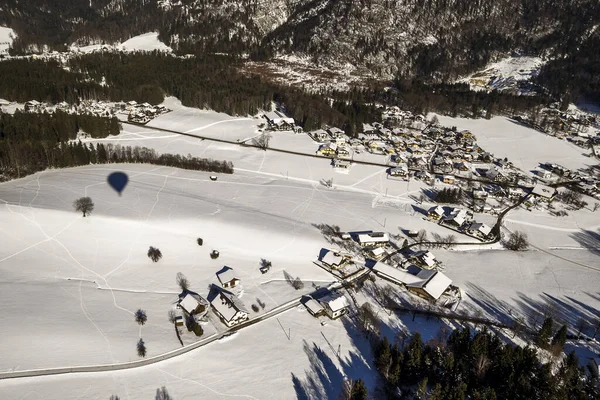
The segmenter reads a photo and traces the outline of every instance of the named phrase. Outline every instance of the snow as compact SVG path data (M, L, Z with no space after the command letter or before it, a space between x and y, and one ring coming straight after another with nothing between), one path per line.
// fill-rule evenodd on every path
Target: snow
M532 57L522 56L520 57L508 57L501 60L490 64L483 69L459 80L459 82L469 83L472 89L477 90L504 90L506 89L517 90L517 82L529 80L538 74L545 61L539 57Z
M140 51L150 51L172 52L172 49L158 39L158 32L152 32L136 36L129 39L116 47L119 49L127 52Z
M589 166L590 160L582 154L584 150L568 142L544 134L522 125L517 122L505 117L494 117L489 120L480 119L455 118L438 115L439 122L445 126L456 126L458 130L468 129L475 135L477 142L484 150L492 153L495 157L508 158L516 167L525 171L530 171L534 169L541 163L552 162L573 170Z
M9 49L12 44L15 37L16 37L16 33L11 28L0 26L0 54L7 53Z

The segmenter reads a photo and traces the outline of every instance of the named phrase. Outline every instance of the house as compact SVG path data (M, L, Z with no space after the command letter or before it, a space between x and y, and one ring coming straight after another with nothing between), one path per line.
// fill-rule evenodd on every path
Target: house
M219 318L229 327L236 325L248 319L248 312L242 302L232 293L224 290L212 284L208 299L213 309Z
M348 148L342 146L338 146L336 153L339 156L349 156L350 154Z
M488 193L484 190L473 190L473 198L476 200L486 200L488 197Z
M454 184L455 181L455 177L451 175L444 175L443 178L443 182L447 184Z
M428 217L431 219L435 220L439 220L443 217L445 213L444 209L440 206L436 206L431 208L430 208L428 212Z
M416 275L417 278L421 278L419 282L410 283L406 284L407 289L413 293L430 301L436 302L449 287L451 286L452 280L442 273L434 270L423 270L425 269L419 271Z
M408 166L405 164L400 164L396 167L392 168L390 168L389 173L390 176L397 177L402 177L404 178L408 176L409 172Z
M411 257L414 263L421 267L425 268L430 269L436 266L438 262L434 255L428 250L422 250L414 253Z
M325 266L332 269L340 269L351 260L351 256L347 254L344 254L336 250L322 249L319 257L319 261Z
M330 138L329 134L324 130L323 129L319 129L310 133L310 134L315 141L319 142L323 142L329 140Z
M534 171L535 175L544 180L547 180L551 178L553 173L545 169L537 168Z
M448 224L453 225L457 227L461 227L466 221L467 213L467 211L463 209L456 209L456 208L452 210L448 216L444 217L444 222Z
M357 235L357 240L359 244L363 247L370 247L383 246L390 241L388 234L383 232L372 232L370 233L362 233Z
M316 317L318 317L325 314L325 309L321 306L322 305L313 298L309 296L305 296L301 301L304 306L306 307L310 314Z
M327 143L322 145L321 145L317 151L317 154L320 154L326 156L333 156L336 154L337 150L337 144L333 143Z
M232 288L239 284L240 280L241 279L237 278L233 270L226 266L216 274L223 288Z
M178 328L179 327L185 326L185 320L183 316L179 315L175 317L175 324Z
M524 193L523 189L519 188L508 188L508 197L513 199L517 199L522 197L526 193Z
M482 223L472 222L468 229L468 232L473 235L477 235L486 238L490 236L492 228L485 224L486 223Z
M534 187L530 193L537 199L541 201L551 202L554 198L556 194L556 189L548 186L543 185L538 183Z
M349 304L345 296L339 293L330 293L325 296L318 299L318 301L324 309L326 314L332 319L338 318L347 313L349 308Z
M345 169L349 169L351 165L352 164L348 161L337 159L336 158L333 162L333 167L336 168Z
M500 182L509 180L509 177L505 170L493 166L487 170L485 174L486 178L487 178L495 182Z
M471 169L471 165L465 162L459 162L455 164L455 167L459 170L464 172L472 170Z
M375 260L379 260L380 259L387 254L386 250L382 247L376 247L374 248L370 249L368 253L371 258Z
M334 139L345 138L345 132L341 129L336 127L332 127L327 130L327 131L332 138Z
M178 303L178 307L182 309L186 314L191 315L201 313L206 309L207 302L198 295L187 292L182 298L181 297Z
M295 126L295 122L293 118L289 118L279 111L272 111L264 113L264 116L268 123L271 127L276 129L283 130L292 128Z

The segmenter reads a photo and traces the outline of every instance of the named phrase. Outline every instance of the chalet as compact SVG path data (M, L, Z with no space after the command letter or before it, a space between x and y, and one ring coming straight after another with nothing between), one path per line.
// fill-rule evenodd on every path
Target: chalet
M463 130L457 133L457 135L462 139L468 139L472 138L473 135L472 134L469 130Z
M342 169L346 170L350 168L351 164L350 162L345 160L335 159L333 162L333 167L335 168Z
M214 311L225 324L230 327L240 323L248 319L248 312L243 303L232 293L224 290L212 284L208 299Z
M429 173L425 171L419 170L420 171L416 171L414 175L416 179L423 179L427 180L431 177Z
M362 129L365 134L370 134L375 132L375 128L369 124L367 124L363 123L363 129Z
M452 280L442 273L434 270L425 270L423 269L416 274L416 278L420 278L420 281L412 283L406 284L407 289L413 293L430 301L436 302L449 287L451 286Z
M310 133L310 134L315 141L319 142L323 142L329 140L330 138L329 134L324 130L323 129L319 129Z
M218 280L223 288L233 288L239 284L240 279L235 276L234 270L226 266L221 271L217 273Z
M411 258L415 264L421 267L425 268L430 269L436 266L438 262L434 255L428 250L422 250L414 253Z
M435 220L439 220L443 217L445 213L444 209L440 206L436 206L429 209L428 213L428 217L431 219Z
M404 178L408 176L409 172L408 166L405 164L401 164L396 167L392 168L390 168L389 173L390 176L396 177L400 177Z
M345 296L341 294L337 293L331 293L327 295L318 299L318 301L324 309L326 314L332 319L338 318L347 313L349 308L349 304Z
M466 210L460 209L453 209L449 215L445 217L444 218L444 222L450 225L453 225L457 227L461 227L466 221L467 214Z
M24 110L27 111L35 111L39 109L43 104L35 100L33 100L25 102L24 106Z
M536 184L532 190L531 193L535 198L541 201L551 202L554 198L556 194L556 189L551 187L540 184Z
M349 156L350 154L350 152L348 148L347 147L339 146L338 147L336 153L339 156Z
M327 131L332 138L335 139L341 138L345 138L345 132L341 129L336 127L332 127L327 130Z
M426 159L422 156L414 156L410 159L412 164L417 168L423 168L427 167L428 163Z
M473 190L473 198L476 200L486 200L488 197L488 192L487 192L484 190Z
M486 178L487 178L495 182L501 182L506 181L510 178L509 177L505 170L494 166L491 167L491 168L487 170L485 174Z
M407 270L402 270L388 265L382 262L378 262L371 268L375 273L383 278L398 284L404 285L410 292L431 301L437 301L450 286L452 282L450 279L439 271L422 269L415 266L409 267L410 272Z
M326 156L333 156L336 154L337 150L337 145L334 143L327 143L322 145L321 145L317 151L317 155L318 154Z
M464 172L472 170L471 169L471 165L465 162L457 162L459 163L455 163L455 168L459 170Z
M183 297L181 297L178 303L178 307L183 310L186 314L191 315L201 313L205 310L207 305L206 301L199 296L200 295L190 293L186 293Z
M517 199L520 198L525 195L525 192L520 188L508 188L508 197L513 199Z
M347 263L351 261L351 256L347 254L344 254L336 250L322 249L319 257L319 261L325 266L329 268L337 270L343 268Z
M549 171L545 169L540 168L536 168L534 171L535 175L544 180L547 180L551 178L552 177L552 173Z
M279 111L272 111L264 113L264 116L268 123L271 128L281 130L293 129L295 122L293 118L289 118Z
M490 236L492 228L487 225L484 223L478 223L474 222L469 226L468 231L470 234L480 236L484 238L488 238Z
M372 247L383 246L387 244L390 240L388 234L383 232L373 232L369 233L362 233L357 235L357 240L359 244L363 247Z
M383 257L387 254L386 250L382 247L375 247L368 251L368 254L372 259L377 260L381 259Z

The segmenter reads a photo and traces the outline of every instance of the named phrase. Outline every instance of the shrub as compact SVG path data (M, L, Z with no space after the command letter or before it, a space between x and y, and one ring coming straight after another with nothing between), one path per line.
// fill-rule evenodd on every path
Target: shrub
M254 305L253 303L251 307L254 312L258 312L259 311L259 307L255 304Z
M219 256L219 252L216 250L214 250L210 253L210 257L213 259L217 259Z
M301 289L304 287L304 283L302 281L298 276L294 281L293 279L292 286L297 290Z
M141 357L145 357L147 352L147 350L145 344L145 343L142 338L140 338L137 344L137 351L139 356Z
M508 240L505 244L506 248L510 250L517 251L522 251L526 250L529 246L528 239L526 234L519 231L514 231L510 236Z
M203 244L203 239L201 238L197 238L197 244L200 246L204 245Z
M162 257L162 255L161 251L157 248L150 246L147 254L150 259L154 262L158 262Z

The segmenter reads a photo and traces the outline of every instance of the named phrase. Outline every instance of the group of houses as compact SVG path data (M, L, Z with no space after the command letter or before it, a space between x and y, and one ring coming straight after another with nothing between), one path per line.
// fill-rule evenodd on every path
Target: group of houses
M289 130L297 132L301 132L301 128L295 125L295 121L293 118L286 116L284 112L277 110L273 111L269 111L262 114L262 116L266 121L268 130L279 131L284 131Z
M445 208L439 205L430 208L427 215L430 220L436 222L441 225L484 241L492 238L492 227L488 226L487 224L478 222L472 219L473 214L465 209L457 208Z
M332 319L336 319L348 313L350 305L344 294L334 290L326 290L324 294L309 296L303 296L302 303L310 313L312 315L316 317L325 316L325 315Z
M144 124L150 121L160 115L171 111L162 105L151 105L148 103L138 103L135 101L130 101L126 103L118 103L118 108L119 106L121 112L125 111L128 115L128 121L137 123Z
M177 304L177 308L181 314L177 316L176 323L179 326L184 325L186 320L191 317L196 319L205 314L209 306L213 311L227 327L231 327L248 320L249 314L244 304L233 291L239 287L241 281L233 269L228 267L225 267L216 274L218 283L211 284L206 299L195 293L185 289L180 295Z

